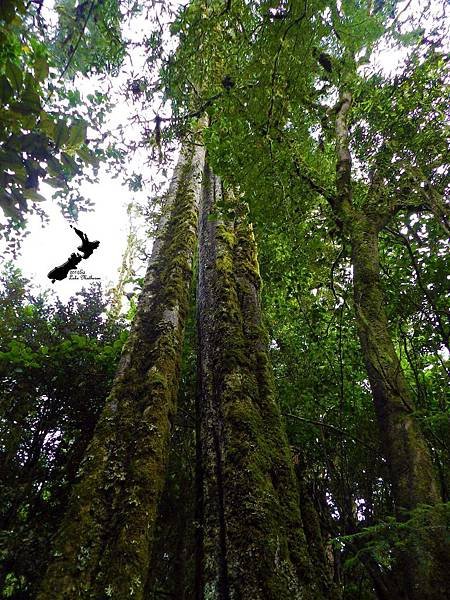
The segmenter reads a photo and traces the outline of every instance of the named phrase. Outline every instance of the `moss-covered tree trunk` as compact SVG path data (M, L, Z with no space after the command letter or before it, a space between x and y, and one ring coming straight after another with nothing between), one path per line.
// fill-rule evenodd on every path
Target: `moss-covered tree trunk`
M359 334L371 386L385 454L388 464L397 511L409 510L421 503L432 504L440 501L430 455L424 439L412 414L414 410L413 401L389 331L380 276L378 241L378 232L366 216L358 215L353 222L351 234L355 308Z
M436 505L441 501L430 453L414 415L414 403L389 331L380 276L378 241L378 232L367 215L355 215L351 230L355 306L359 335L370 383L384 452L388 466L397 515L400 520L408 519L408 512L423 504ZM446 564L450 559L450 548L444 522L439 510L420 520L423 531L417 530L413 541L413 531L403 533L411 538L398 553L399 587L407 600L438 600L444 597L450 585Z
M369 379L380 432L383 452L387 461L398 520L406 520L408 512L424 504L438 506L440 499L431 457L424 437L414 416L414 403L389 330L380 274L378 235L392 215L392 207L378 201L376 188L370 191L362 207L355 207L352 200L351 173L351 157L349 149L349 133L347 121L352 99L350 93L344 91L336 108L337 172L336 182L337 194L332 206L338 222L351 243L353 271L354 301L359 337ZM400 579L398 586L404 599L411 600L437 600L445 597L445 591L450 585L445 565L450 559L448 539L445 532L445 522L438 507L434 514L422 520L422 531L417 531L414 542L405 529L401 550L397 554L397 567Z
M290 450L275 398L267 352L267 340L261 324L259 297L260 280L253 235L240 206L233 203L229 207L237 212L232 222L216 220L219 200L224 201L220 182L206 167L205 184L200 214L199 275L198 304L201 387L199 401L201 457L201 520L203 532L200 573L201 588L196 598L224 600L238 599L293 600L300 598L320 599L320 593L313 588L311 567L300 515L298 495Z
M54 600L114 598L118 600L142 598L147 572L158 501L164 484L171 424L176 408L184 323L188 303L192 261L197 240L198 201L203 167L204 151L199 148L183 152L169 190L132 329L111 392L80 467L79 479L73 490L66 515L56 541L52 559L38 595L38 600Z
M180 600L194 600L195 559L195 534L196 530L195 509L195 417L197 357L196 328L196 292L197 270L195 262L191 288L191 297L188 316L186 320L180 386L177 402L177 411L171 434L169 463L166 474L165 488L160 499L146 586L144 596L145 600L159 600L165 597Z

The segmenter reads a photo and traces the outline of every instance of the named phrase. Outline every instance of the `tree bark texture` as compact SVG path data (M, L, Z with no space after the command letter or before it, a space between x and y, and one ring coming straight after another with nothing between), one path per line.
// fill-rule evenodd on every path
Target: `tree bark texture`
M419 426L414 416L414 403L390 333L380 277L378 234L390 218L390 207L380 203L369 195L362 207L355 207L352 201L351 176L351 157L349 149L348 115L351 105L351 95L344 91L337 106L336 123L336 137L337 171L336 180L337 196L332 206L337 221L342 224L344 233L350 241L352 251L354 302L359 336L373 397L384 455L387 461L398 520L405 520L408 512L423 504L438 505L440 501L431 455ZM444 565L450 559L449 544L445 529L445 522L438 506L433 516L424 521L421 533L416 533L420 542L406 543L398 554L397 568L400 580L398 587L406 600L437 600L445 597L445 591L450 585Z
M159 600L164 597L180 600L193 600L195 585L195 542L196 538L195 499L195 410L197 379L196 307L196 284L198 270L194 261L189 310L186 320L180 386L177 402L177 412L171 433L169 462L166 472L165 487L160 499L144 596L145 600Z
M439 501L434 472L429 452L424 439L412 414L414 410L413 401L389 331L380 276L378 241L378 233L366 217L359 216L353 223L351 236L352 244L354 291L355 308L360 339L371 386L385 454L391 475L392 485L397 511L409 510L421 503L434 504Z
M202 587L197 599L238 600L320 599L320 592L314 587L308 552L300 515L298 492L288 443L275 397L267 353L268 344L261 322L259 299L260 280L254 238L241 205L231 200L231 206L237 216L227 221L215 218L222 202L230 202L230 195L224 198L221 182L205 167L205 180L200 212L198 316L201 386L198 405L201 486L202 551L198 553L202 564L197 570Z
M366 216L358 215L353 221L351 232L355 309L359 335L373 396L383 449L388 466L398 520L406 520L408 512L424 504L436 506L441 501L429 449L413 413L415 409L412 396L407 383L389 331L380 276L378 241L378 231ZM450 546L444 518L438 509L422 522L423 530L416 532L417 540L400 551L397 568L401 582L398 586L408 600L437 600L444 597L450 585L450 579L445 565L450 558Z
M53 558L42 584L38 600L125 598L142 599L158 503L164 482L172 420L176 409L184 324L188 304L193 258L197 240L198 203L205 150L198 147L193 151L183 150L168 193L133 326L111 392L80 467L79 480L74 487L69 506L56 542Z

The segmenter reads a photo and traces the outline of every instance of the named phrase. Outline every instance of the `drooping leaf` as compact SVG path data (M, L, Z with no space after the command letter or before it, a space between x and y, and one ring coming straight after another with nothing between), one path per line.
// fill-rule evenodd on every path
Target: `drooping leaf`
M87 128L87 123L81 120L70 126L70 132L69 137L66 145L70 148L76 148L85 141Z
M38 81L44 81L48 77L49 71L49 65L46 58L42 56L38 56L35 60L34 65L34 70L35 76Z
M22 71L19 66L11 61L7 61L5 68L5 73L15 93L17 93L21 90L23 83L23 75Z
M73 157L62 151L61 155L61 159L63 164L69 171L72 174L78 173L80 170L80 168L78 164Z
M0 102L3 104L7 104L9 100L13 94L13 89L6 76L1 74L0 79Z
M28 189L24 191L24 197L33 201L34 202L39 202L46 201L46 199L43 195L32 189Z
M54 139L56 148L60 148L68 141L70 133L70 129L69 128L64 120L59 120L56 125L55 130L55 134Z

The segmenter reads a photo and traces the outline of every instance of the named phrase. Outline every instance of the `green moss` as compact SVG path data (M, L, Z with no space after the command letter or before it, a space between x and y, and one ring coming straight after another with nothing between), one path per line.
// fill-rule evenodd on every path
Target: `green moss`
M156 262L151 264L143 298L138 307L134 329L130 334L126 349L127 363L119 372L83 462L79 482L74 489L55 549L55 560L50 566L38 596L39 600L65 600L85 598L142 599L158 501L164 482L172 417L176 409L184 321L187 309L191 276L191 265L195 247L197 214L193 194L190 190L191 165L188 161L182 169L176 196L170 210L168 221L158 238L162 241ZM176 318L167 318L174 309Z
M236 237L234 232L231 228L227 228L223 223L217 225L216 231L216 235L217 239L223 242L227 245L230 250L235 246L236 242Z
M206 418L205 428L223 424L215 431L221 445L220 457L224 494L224 520L226 531L226 558L230 596L255 599L304 598L319 599L320 595L310 581L310 566L300 517L298 494L285 432L274 397L273 384L267 353L267 336L261 324L258 291L261 286L253 232L243 216L236 223L216 224L215 272L214 295L207 309L212 313L206 322L210 328L207 333L211 363L212 392L211 406L216 407ZM213 491L216 484L212 481L206 486ZM205 535L214 537L218 532L208 531Z
M149 373L148 380L151 385L159 385L163 388L167 390L168 386L167 378L165 374L158 371L154 365L150 370Z

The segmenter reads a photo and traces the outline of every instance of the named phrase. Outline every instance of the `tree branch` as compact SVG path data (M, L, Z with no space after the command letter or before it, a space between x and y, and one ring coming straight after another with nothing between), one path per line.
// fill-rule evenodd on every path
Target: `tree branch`
M363 445L367 448L378 453L377 449L373 445L366 442L359 437L353 436L346 431L340 428L330 424L325 423L321 421L299 416L291 413L283 413L284 416L288 417L322 427L328 429L355 441Z
M337 154L336 177L337 196L335 204L333 208L339 215L348 208L350 208L352 199L351 186L351 156L349 148L349 136L347 118L351 106L352 98L350 92L343 91L335 108L336 116L336 123L335 127L336 135L336 150Z

